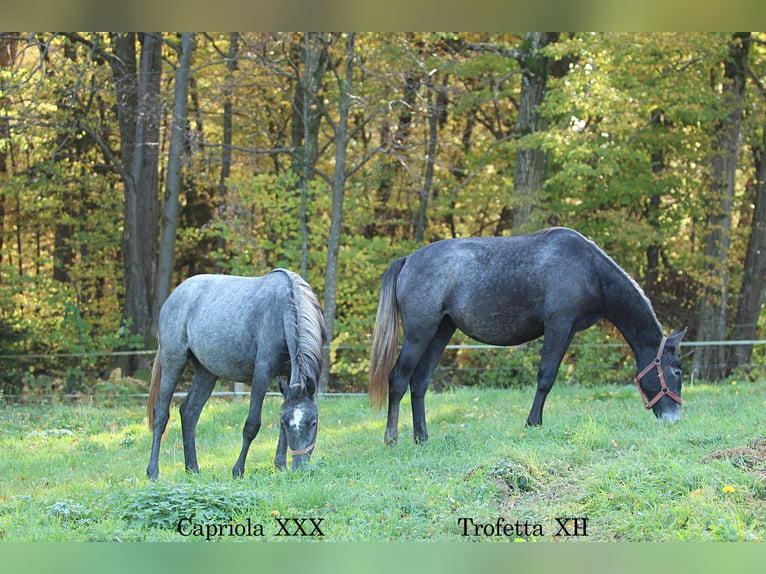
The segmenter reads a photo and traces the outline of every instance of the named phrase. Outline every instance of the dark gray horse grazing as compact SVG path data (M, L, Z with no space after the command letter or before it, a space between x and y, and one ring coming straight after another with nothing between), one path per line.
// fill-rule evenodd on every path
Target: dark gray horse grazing
M665 337L648 299L634 281L596 245L573 230L554 227L529 236L453 239L436 242L392 263L383 275L380 299L372 341L369 392L372 404L380 409L388 396L388 417L384 440L391 445L397 441L400 402L409 385L411 392L414 437L416 442L427 441L424 401L429 379L456 328L482 343L497 345L516 345L544 336L536 393L526 424L541 425L544 401L553 384L566 351L575 333L591 326L603 317L613 323L629 343L641 370L635 380L647 408L652 408L656 416L674 422L680 419L682 375L678 348L686 329ZM403 344L397 360L400 314L403 327Z
M242 449L232 471L235 477L242 475L249 447L261 427L261 408L270 383L276 375L289 375L289 385L280 385L284 396L275 465L282 470L286 470L286 449L291 449L293 470L309 460L316 441L318 420L316 391L325 340L324 320L316 297L307 283L294 272L278 269L262 277L242 277L218 275L200 275L189 278L175 289L160 310L159 346L152 374L148 404L148 418L153 437L147 476L154 481L157 477L160 443L169 418L169 405L186 363L190 360L193 367L193 380L191 388L180 409L186 471L199 472L194 435L201 409L210 396L218 378L252 383L249 411L243 430Z

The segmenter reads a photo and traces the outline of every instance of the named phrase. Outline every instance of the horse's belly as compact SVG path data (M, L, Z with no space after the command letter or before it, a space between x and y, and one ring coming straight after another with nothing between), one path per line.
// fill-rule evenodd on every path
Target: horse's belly
M486 344L506 346L518 345L538 338L543 335L543 324L538 320L523 313L515 313L511 311L500 311L484 310L484 312L477 312L466 316L452 317L458 328L471 338Z
M248 383L252 381L254 374L254 360L246 360L242 357L236 357L229 361L207 357L207 359L203 364L207 370L215 374L220 378L232 381Z
M189 348L196 358L206 369L220 378L232 381L243 382L250 382L254 377L258 355L258 347L256 342L249 337L237 337L233 338L206 336L191 337ZM286 347L282 349L263 349L266 356L266 362L271 364L290 362Z

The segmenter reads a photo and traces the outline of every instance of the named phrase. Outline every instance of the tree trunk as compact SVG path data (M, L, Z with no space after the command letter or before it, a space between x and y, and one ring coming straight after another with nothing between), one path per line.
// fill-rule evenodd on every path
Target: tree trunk
M130 331L141 336L147 346L152 345L151 328L151 308L155 274L155 256L157 248L159 133L161 108L160 93L162 37L156 33L146 33L141 36L140 65L136 66L136 33L117 33L112 35L115 57L110 59L117 95L117 111L120 134L121 171L125 195L123 223L123 252L125 291L122 321L130 324ZM130 373L138 366L138 357L132 356L122 366Z
M351 99L352 75L355 52L354 43L356 34L348 33L345 69L345 78L338 78L340 95L339 118L335 128L335 160L332 195L331 222L329 233L327 261L325 275L324 300L324 313L328 344L323 351L323 363L319 386L320 392L326 392L329 385L330 356L329 347L333 340L336 309L336 298L338 267L346 173L346 156L348 141L348 122Z
M528 222L533 210L539 201L545 183L548 159L548 154L536 145L525 143L523 137L545 130L547 121L540 113L540 107L545 98L550 62L550 58L541 53L542 48L558 40L558 33L531 32L526 34L519 60L522 72L521 88L518 113L515 131L516 136L520 138L515 157L513 226L516 231Z
M17 42L15 33L5 33L0 36L0 70L6 68L12 67L16 58L16 44ZM9 141L10 135L10 126L9 115L6 108L9 102L6 98L1 98L0 105L2 112L0 119L0 140ZM5 193L0 193L0 264L3 260L3 252L5 229ZM8 161L8 154L6 146L0 146L0 185L4 185L8 172L7 159ZM2 87L2 76L0 76L0 87ZM0 275L0 282L2 278Z
M75 253L71 242L75 232L75 226L69 223L60 223L56 222L54 232L53 255L53 279L58 282L69 283L70 281L69 271L75 259ZM74 211L75 203L74 198L65 198L65 202L62 208L61 219L65 221L71 221L76 219L78 213Z
M292 168L298 177L301 203L298 215L301 240L301 256L300 273L305 277L308 265L308 224L307 220L308 186L314 175L318 151L318 141L322 107L319 103L318 94L323 76L327 70L329 59L324 44L326 40L325 33L305 33L304 38L302 56L304 70L303 75L297 82L293 99L292 130L293 164Z
M194 44L194 33L184 32L181 36L181 51L175 76L173 112L168 157L167 174L161 223L157 270L157 279L153 302L152 319L152 333L156 335L159 325L159 310L169 294L172 280L177 228L180 211L180 195L182 168L187 129L188 98L191 60Z
M304 67L303 77L299 77L293 98L292 115L292 147L298 154L294 159L294 168L298 176L302 175L304 165L308 165L310 169L309 177L313 177L313 167L316 162L316 156L318 148L318 138L322 107L318 98L318 94L322 79L328 68L329 58L324 45L326 41L326 33L307 33L304 39L302 58Z
M316 46L318 34L305 33L304 38L304 74L302 85L296 87L296 91L301 90L302 111L303 141L301 164L301 182L300 189L301 199L299 215L299 224L301 239L301 256L300 273L305 278L307 274L308 262L308 223L307 210L309 181L314 178L314 166L317 159L318 135L320 121L319 107L316 100L321 83L321 79L325 72L328 59L322 46Z
M659 242L653 242L647 247L646 254L647 266L644 281L644 288L648 296L652 297L659 294L660 259L661 251ZM662 190L658 190L653 186L645 214L646 222L659 234L660 229L661 199ZM660 148L651 152L651 164L652 174L658 177L662 175L666 168L664 149ZM665 114L661 110L654 110L651 115L650 123L657 132L666 126ZM658 136L655 141L663 141Z
M233 31L230 36L230 42L227 63L227 72L224 89L223 122L223 141L220 178L219 183L219 201L218 206L219 216L225 217L227 209L227 198L228 186L227 181L230 175L232 151L233 106L231 98L234 71L238 68L236 62L239 40L239 33ZM223 236L219 236L217 240L217 246L219 253L216 259L215 272L220 273L222 269L221 258L226 247L226 242Z
M426 224L426 215L428 202L432 192L435 158L438 140L438 121L443 112L444 100L435 93L431 75L426 77L427 99L427 118L428 126L426 168L423 184L419 194L419 205L414 235L415 241L419 243L423 242Z
M766 292L766 157L766 124L764 127L762 146L753 148L756 170L756 190L755 207L751 227L751 233L747 248L742 285L739 296L737 312L732 339L742 341L755 339L759 320ZM744 344L731 347L729 353L729 367L730 371L739 367L748 367L751 360L753 349L753 344Z
M731 221L737 163L742 142L742 129L745 85L747 77L747 65L749 46L748 33L735 33L729 45L729 58L724 65L723 85L721 97L722 104L727 107L725 115L717 125L716 153L712 159L710 213L707 220L704 249L705 263L705 275L699 310L699 320L698 341L715 341L725 339L727 330L728 276L728 258L730 243ZM726 374L726 349L722 346L701 346L694 352L693 371L704 380L718 380Z
M75 260L76 253L71 241L78 230L74 223L80 220L82 200L85 194L84 187L87 180L84 166L81 170L80 186L76 194L74 186L65 186L61 191L61 214L56 218L54 226L53 259L53 280L64 283L70 283L71 279L69 272ZM56 140L56 150L51 158L52 162L60 162L71 157L75 158L76 164L87 165L87 144L84 140L71 139L72 125L62 124L58 129ZM69 90L77 90L74 86L69 86L56 100L57 109L64 114L68 113L70 105L69 98ZM63 54L73 65L77 66L77 52L69 43L64 49Z

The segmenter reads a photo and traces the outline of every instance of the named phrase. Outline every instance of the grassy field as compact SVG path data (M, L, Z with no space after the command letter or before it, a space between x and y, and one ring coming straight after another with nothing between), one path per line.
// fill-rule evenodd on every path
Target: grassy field
M766 383L733 383L687 387L682 421L675 425L662 424L645 411L634 387L557 385L548 399L542 429L523 426L534 390L460 390L427 396L426 405L431 440L421 446L412 444L409 401L403 401L399 445L391 449L382 444L385 415L371 411L365 397L320 397L320 435L310 469L294 473L276 473L272 463L277 437L278 397L268 397L264 407L264 427L251 448L244 479L233 480L229 473L240 448L240 432L248 404L212 400L203 411L196 437L202 474L190 477L184 472L179 419L175 407L160 459L160 480L152 485L145 477L150 438L143 405L133 402L110 406L92 404L12 405L0 409L0 541L37 541L282 540L295 533L336 541L433 540L700 541L758 541L766 538Z

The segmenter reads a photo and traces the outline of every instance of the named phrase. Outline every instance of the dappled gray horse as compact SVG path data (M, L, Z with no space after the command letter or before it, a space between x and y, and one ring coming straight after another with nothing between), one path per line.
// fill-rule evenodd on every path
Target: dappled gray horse
M603 317L615 325L630 345L640 370L635 380L647 410L651 408L657 417L674 422L680 419L681 393L680 342L686 330L676 331L666 338L647 298L635 282L595 244L573 230L556 227L527 236L454 239L438 241L392 263L384 273L371 350L369 393L373 406L381 407L388 396L388 415L384 441L393 445L397 439L400 400L410 387L415 442L427 441L424 401L429 379L456 328L482 343L506 346L516 345L544 336L535 397L526 423L540 426L544 402L553 384L566 351L575 333L591 326ZM400 315L403 328L403 343L397 359Z
M162 306L159 323L159 346L152 373L148 403L148 418L153 437L147 476L154 481L157 477L160 442L168 421L170 401L187 361L192 361L193 380L190 390L180 409L186 471L199 472L194 435L201 409L210 396L218 378L252 383L249 411L243 430L242 449L232 471L235 477L242 476L249 447L261 427L261 408L270 383L276 375L289 375L289 385L279 384L284 395L275 465L286 470L286 449L291 451L293 470L309 460L316 441L318 420L316 392L325 340L324 320L316 297L307 283L298 275L288 270L278 269L262 277L244 277L217 275L192 276L177 287Z

